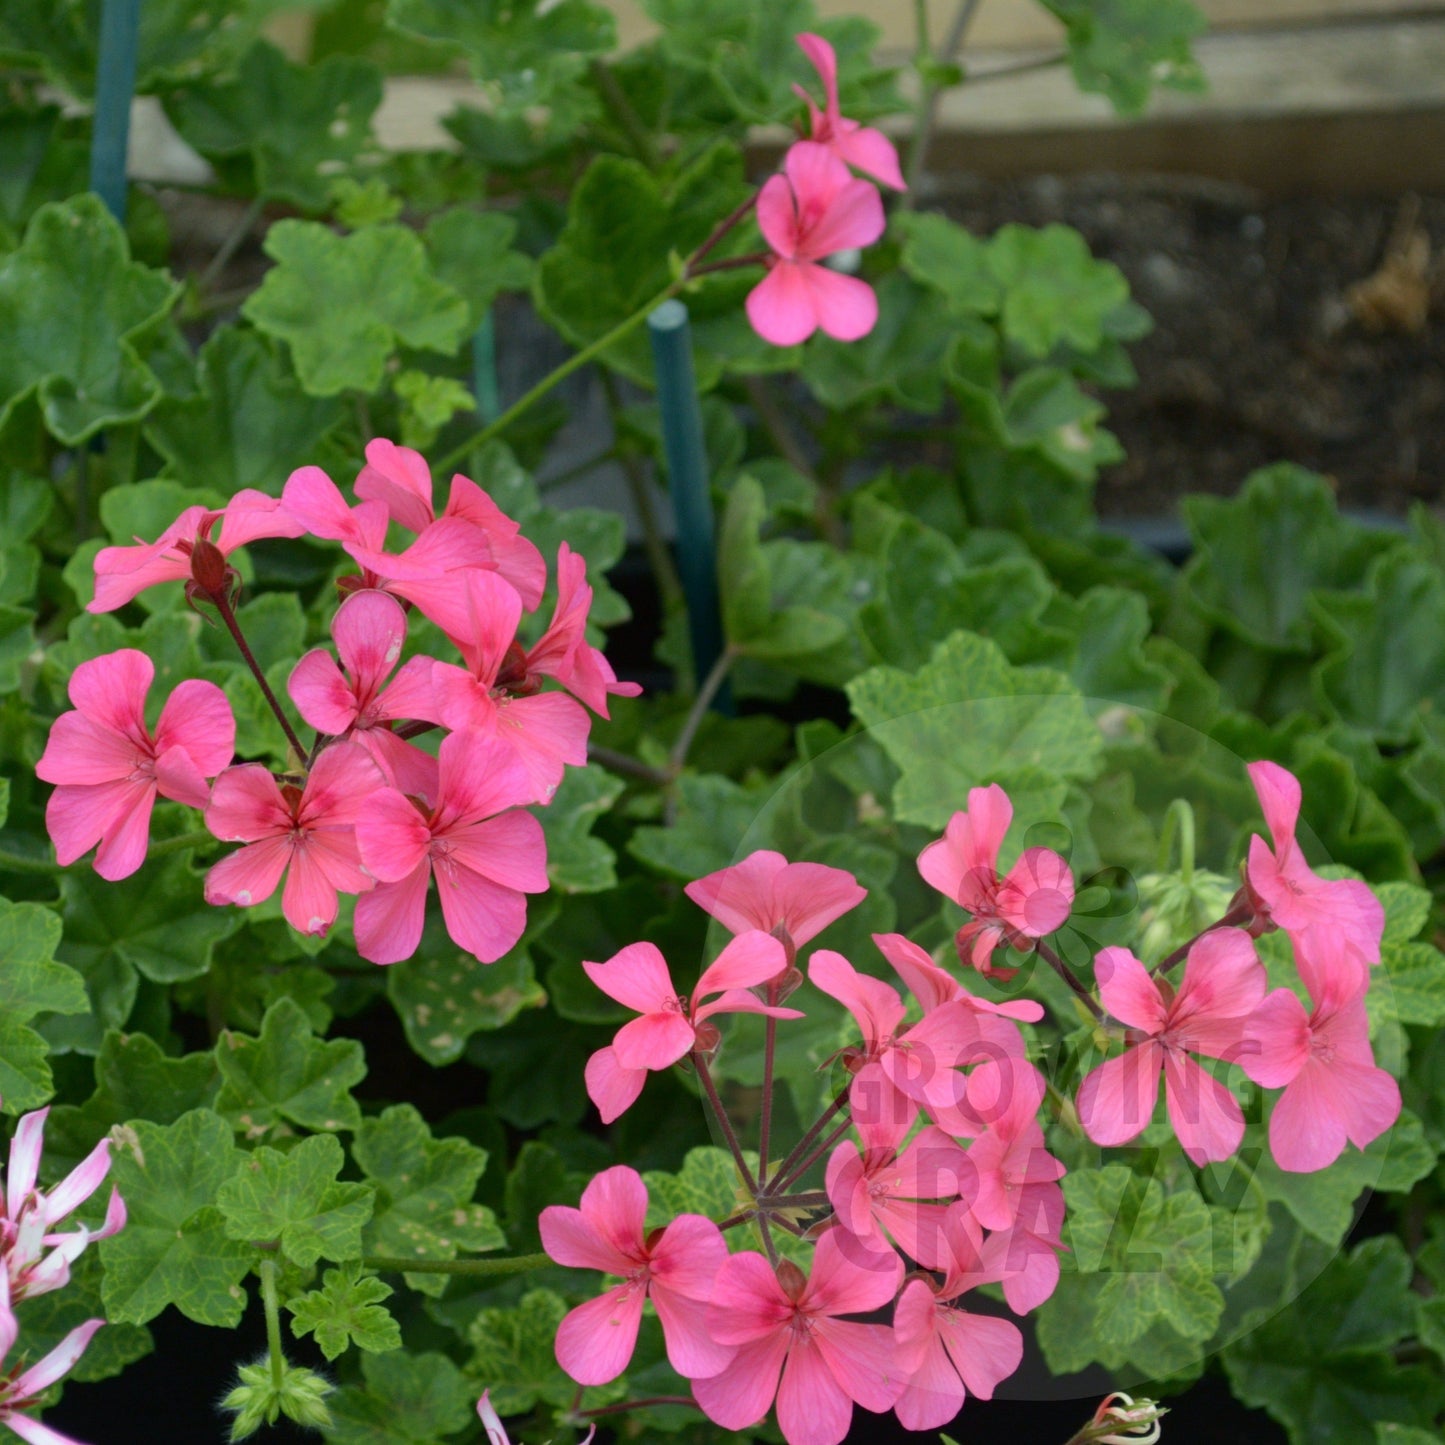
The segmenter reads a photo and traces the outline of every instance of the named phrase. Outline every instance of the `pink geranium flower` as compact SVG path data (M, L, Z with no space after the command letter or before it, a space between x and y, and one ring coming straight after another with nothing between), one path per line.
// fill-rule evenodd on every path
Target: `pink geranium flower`
M301 787L289 783L281 786L268 768L258 763L229 768L216 781L204 819L217 838L249 844L221 860L207 874L204 893L208 904L250 907L269 898L286 875L282 907L287 921L301 933L324 937L338 915L338 893L361 894L374 886L374 878L362 870L354 829L360 806L386 781L366 749L351 743L335 743L323 750Z
M1047 1300L1055 1291L1060 1277L1059 1252L1067 1249L1060 1236L1066 1211L1062 1188L1055 1183L1022 1184L1013 1203L1015 1218L1011 1229L992 1231L982 1245L982 1263L1001 1284L1006 1302L1013 1312L1023 1315Z
M790 954L865 899L867 893L847 871L811 862L789 863L781 853L760 849L739 862L685 885L687 896L735 934L756 928L782 938Z
M694 1395L707 1417L728 1430L745 1430L765 1417L776 1396L778 1425L789 1445L838 1445L848 1432L854 1402L879 1414L893 1407L905 1378L895 1367L892 1331L885 1326L852 1322L838 1317L877 1310L893 1299L903 1268L897 1255L845 1249L846 1232L830 1229L818 1241L809 1278L788 1260L774 1268L760 1253L732 1254L718 1272L708 1316L709 1333L717 1343L737 1349L733 1359L721 1372L694 1383Z
M63 1234L55 1229L100 1188L109 1171L109 1140L102 1140L62 1181L48 1192L36 1189L48 1108L23 1115L12 1140L5 1180L4 1210L0 1220L0 1273L8 1283L9 1298L15 1302L63 1287L69 1280L70 1266L90 1242L110 1237L126 1225L126 1210L118 1191L112 1189L103 1226L94 1232L82 1224Z
M905 1285L895 1310L894 1325L897 1364L908 1380L894 1407L899 1421L910 1430L935 1429L952 1421L969 1395L989 1400L1000 1382L1016 1371L1023 1357L1022 1333L1009 1321L965 1311L957 1303L961 1296L982 1284L996 1282L1000 1276L982 1265L976 1232L970 1229L965 1212L956 1205L949 1213L945 1231L950 1246L942 1283L915 1277Z
M896 148L881 132L842 116L839 103L836 54L832 45L820 35L803 33L796 37L797 43L817 71L824 87L825 103L822 111L803 87L795 86L793 91L808 105L811 140L828 148L837 158L885 185L900 191L907 189L899 164Z
M766 1005L748 989L777 975L786 967L783 945L775 938L756 930L735 937L698 979L690 999L678 993L663 955L653 944L644 942L627 946L605 963L583 961L583 968L602 993L641 1015L620 1028L612 1044L592 1055L585 1072L588 1093L606 1123L611 1123L637 1100L649 1071L667 1068L695 1049L712 1049L717 1043L716 1027L705 1023L711 1016L736 1012L759 1013L779 1020L803 1017L797 1010Z
M547 890L545 841L538 820L520 808L535 795L525 770L509 752L485 737L466 732L450 734L440 746L437 802L426 810L393 788L379 788L363 801L354 826L363 867L380 885L359 898L354 921L358 952L373 963L388 964L410 957L421 940L429 881L435 872L445 922L452 940L485 963L495 962L517 942L526 926L526 894Z
M1024 1045L1016 1027L1007 1020L975 1012L960 1000L943 1005L904 1030L906 1010L899 993L881 981L859 973L840 953L819 949L809 960L808 980L851 1011L862 1033L862 1046L851 1057L850 1104L854 1120L861 1125L884 1128L912 1120L920 1106L947 1131L958 1135L984 1126L969 1100L969 1081L961 1068L984 1060L1023 1056Z
M894 1128L879 1131L863 1128L864 1150L851 1141L840 1142L828 1160L825 1188L840 1224L873 1250L888 1251L894 1244L908 1257L927 1269L944 1268L948 1258L943 1232L946 1214L953 1200L974 1198L977 1175L964 1149L940 1129L930 1124L917 1132L899 1153Z
M602 652L586 641L586 628L594 590L585 582L586 561L563 541L559 546L557 569L558 594L551 623L541 638L525 653L522 665L523 685L512 688L519 693L538 684L541 677L551 677L599 715L608 718L607 696L611 695L631 697L640 695L642 689L637 683L619 682Z
M407 621L400 603L383 592L365 589L344 599L332 622L332 633L345 673L326 649L309 651L292 670L287 689L305 721L324 735L348 738L364 747L393 786L403 793L431 797L436 783L436 759L397 736L390 725L395 721L428 717L434 709L431 673L433 658L414 656L392 676L406 638Z
M1171 1126L1188 1156L1196 1165L1226 1159L1237 1149L1245 1127L1242 1112L1231 1091L1191 1056L1241 1060L1244 1024L1264 996L1267 979L1248 935L1236 928L1208 932L1191 947L1177 994L1166 979L1153 975L1125 948L1102 949L1095 963L1101 998L1108 1012L1129 1028L1130 1049L1093 1070L1080 1085L1077 1102L1080 1120L1089 1137L1103 1146L1118 1146L1137 1136L1153 1118L1162 1072Z
M857 340L873 329L878 312L876 295L865 282L818 265L822 259L837 252L866 246L877 240L886 226L882 204L875 187L851 176L847 168L826 146L803 140L789 148L783 174L770 177L759 193L757 212L759 226L773 254L767 276L747 295L747 317L759 335L774 345L787 346L805 341L817 328L841 341Z
M196 679L180 682L164 705L153 735L144 721L146 698L155 673L151 659L136 649L123 649L79 664L67 687L75 709L57 717L35 771L43 781L58 784L47 805L46 822L60 864L68 865L99 843L94 870L111 882L129 876L140 867L147 853L151 815L157 795L198 808L205 807L211 791L207 781L232 761L236 728L229 703L217 685Z
M981 973L1007 979L1014 971L992 968L993 951L1004 941L1021 947L1058 929L1067 920L1074 897L1074 883L1065 860L1053 850L1036 846L1025 851L1005 878L998 873L998 856L1013 815L1012 804L999 784L969 790L968 809L952 815L943 838L928 845L919 856L918 868L925 881L974 915L955 937L961 962L972 964Z
M1044 1007L1033 999L1012 999L997 1003L973 994L943 969L936 964L926 950L900 934L873 934L873 940L920 1004L925 1015L946 1003L960 1001L976 1012L998 1015L1020 1022L1039 1022L1044 1016Z
M31 1445L79 1445L72 1437L65 1436L23 1412L30 1407L73 1368L105 1321L98 1318L87 1321L72 1330L47 1354L29 1368L0 1378L0 1423ZM0 1268L0 1359L9 1354L16 1342L19 1328L13 1313L10 1280Z
M591 724L586 711L574 700L559 693L541 693L527 686L525 656L515 644L522 601L511 586L496 573L469 571L459 591L465 602L468 623L464 636L453 636L467 663L466 668L436 661L431 672L435 698L434 720L449 728L478 732L513 749L531 778L532 801L549 802L567 767L586 764L586 746ZM519 695L510 689L525 686Z
M971 1209L980 1224L991 1230L1009 1230L1015 1225L1024 1189L1033 1185L1053 1183L1067 1172L1061 1162L1049 1153L1037 1115L1046 1093L1043 1077L1034 1066L1015 1059L999 1063L987 1061L973 1073L971 1097L979 1101L986 1091L994 1099L994 1107L984 1111L988 1123L968 1147L967 1155L976 1172L977 1186Z
M685 1378L715 1375L731 1360L734 1350L715 1341L708 1331L706 1313L715 1278L729 1251L716 1224L700 1215L682 1213L660 1231L645 1232L648 1192L639 1174L626 1166L615 1166L597 1175L583 1191L579 1209L549 1205L538 1220L544 1250L559 1264L620 1276L623 1282L570 1312L559 1326L555 1346L558 1363L578 1384L601 1385L620 1376L632 1357L645 1299L651 1299L661 1321L669 1362Z
M86 610L100 614L120 607L151 586L191 578L191 554L198 541L213 542L226 559L237 549L261 538L300 536L304 525L284 509L280 501L253 489L242 489L220 511L198 506L188 507L154 543L105 547L95 556L95 594ZM218 520L221 524L219 535L213 539L211 534Z
M443 518L461 520L473 529L473 565L495 570L516 589L529 613L539 605L545 585L546 569L540 550L521 534L519 524L507 517L484 490L464 475L454 474ZM424 458L416 451L378 437L366 445L366 463L357 479L354 491L359 498L382 501L393 522L420 536L439 520L433 505L431 472Z
M1245 882L1260 918L1292 934L1314 926L1337 933L1348 946L1338 956L1343 967L1352 959L1363 983L1363 967L1378 963L1384 924L1384 908L1365 883L1355 880L1327 880L1319 877L1307 863L1295 837L1302 797L1299 781L1284 768L1265 760L1247 766L1274 842L1273 851L1257 834L1251 838Z
M1349 965L1341 957L1353 944L1341 934L1310 928L1295 944L1303 978L1321 980L1319 994L1311 986L1312 1008L1308 1015L1302 1002L1290 989L1279 988L1264 998L1245 1023L1240 1063L1251 1079L1266 1088L1284 1088L1270 1116L1269 1133L1271 1152L1281 1168L1290 1172L1316 1172L1335 1162L1349 1141L1362 1150L1396 1122L1402 1107L1397 1081L1374 1063L1363 989L1348 987Z

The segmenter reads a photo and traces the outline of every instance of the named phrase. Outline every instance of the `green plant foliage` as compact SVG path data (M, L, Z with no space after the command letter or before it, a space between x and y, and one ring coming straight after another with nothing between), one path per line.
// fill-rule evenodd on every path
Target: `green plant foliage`
M343 1262L357 1259L361 1251L361 1232L372 1211L372 1190L364 1184L338 1182L337 1177L344 1163L343 1149L333 1134L310 1136L285 1153L266 1147L257 1148L223 1185L217 1196L228 1237L236 1240L277 1244L283 1257L306 1269L322 1258Z
M223 161L243 155L251 169L246 188L265 198L287 202L311 214L325 209L337 176L352 168L373 145L369 123L382 98L382 74L376 66L356 58L335 56L314 67L291 65L274 46L261 41L241 58L234 82L217 84L214 80L174 98L173 114L182 136L206 157Z
M34 902L18 904L0 898L0 955L6 962L0 973L0 1095L6 1112L17 1113L38 1106L50 1097L53 1087L45 1040L29 1025L36 1016L45 1012L71 1015L84 1012L88 1006L82 977L73 969L53 959L62 931L60 917Z
M1204 76L1191 52L1191 41L1205 29L1204 15L1190 0L1041 0L1066 26L1070 63L1076 81L1083 90L1104 93L1120 113L1133 114L1142 110L1154 85L1161 84L1188 92L1204 89Z
M382 1302L393 1295L392 1289L374 1275L365 1274L357 1262L325 1270L322 1287L290 1299L286 1305L293 1315L292 1328L298 1338L311 1334L328 1360L335 1360L351 1346L377 1354L402 1347L401 1329Z
M40 208L28 225L21 246L0 262L0 333L9 339L0 350L0 430L18 406L32 395L38 400L46 427L58 441L74 447L104 428L141 419L162 396L162 386L143 358L144 344L156 334L179 293L165 275L132 260L124 234L96 196L90 195Z
M473 1347L472 1372L479 1378L498 1382L491 1391L492 1404L501 1414L517 1414L543 1401L560 1407L568 1404L577 1387L565 1383L555 1370L554 1337L567 1307L562 1298L550 1290L529 1290L513 1309L489 1308L479 1311L468 1330L468 1338Z
M353 387L367 393L379 387L387 361L400 345L452 355L466 332L469 312L465 300L431 273L424 245L414 233L396 224L375 225L343 237L316 223L286 219L273 225L266 236L265 250L277 263L243 307L244 315L263 332L288 342L302 389L315 396L332 396Z
M474 1391L469 1387L460 1370L445 1355L431 1352L404 1355L367 1353L360 1357L364 1386L346 1386L328 1401L332 1423L322 1431L326 1440L334 1445L431 1445L441 1436L452 1434L474 1420Z
M299 458L314 455L319 442L338 424L341 414L338 402L304 393L277 348L256 332L223 327L215 332L198 354L199 393L191 398L167 398L146 418L146 437L167 460L168 471L194 487L208 489L225 498L246 487L277 495Z
M424 1120L411 1105L397 1105L361 1123L352 1152L357 1163L376 1188L375 1211L364 1235L367 1252L429 1261L453 1259L462 1251L477 1252L499 1249L506 1242L491 1210L471 1200L487 1161L487 1153L458 1138L434 1140ZM445 1278L434 1274L413 1274L406 1277L412 1288L428 1294L440 1294Z
M113 1142L111 1178L127 1203L127 1228L100 1245L105 1271L103 1297L109 1318L141 1325L172 1304L197 1323L234 1327L240 1321L246 1297L240 1283L256 1260L255 1248L229 1239L217 1200L224 1186L244 1164L245 1155L233 1145L231 1127L218 1114L197 1108L167 1126L140 1121L121 1129Z

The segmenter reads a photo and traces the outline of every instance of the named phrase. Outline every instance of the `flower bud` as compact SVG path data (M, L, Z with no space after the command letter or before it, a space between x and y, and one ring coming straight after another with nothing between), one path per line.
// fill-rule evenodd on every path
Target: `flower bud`
M222 552L215 544L203 538L198 538L191 546L190 563L192 580L203 593L213 598L226 595L228 589L228 573L230 569Z

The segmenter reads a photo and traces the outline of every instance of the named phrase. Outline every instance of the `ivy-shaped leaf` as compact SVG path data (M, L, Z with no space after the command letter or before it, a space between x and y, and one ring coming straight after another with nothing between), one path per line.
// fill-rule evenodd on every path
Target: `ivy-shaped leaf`
M364 1353L360 1360L365 1387L347 1386L327 1399L332 1423L322 1429L325 1439L333 1445L437 1445L441 1436L449 1436L475 1420L475 1394L457 1367L444 1354L430 1353Z
M124 232L95 194L88 194L41 208L31 220L21 246L0 262L0 429L8 421L16 405L34 393L50 434L67 446L78 446L105 426L139 420L159 401L163 387L142 359L139 347L160 328L179 292L166 275L132 260Z
M547 871L552 887L564 893L593 893L616 886L615 853L605 842L590 835L595 822L609 810L625 788L625 783L597 766L583 769L569 769L547 807L540 814L547 842Z
M28 1024L40 1013L81 1014L90 1007L81 975L53 958L62 933L61 921L55 912L36 903L14 903L0 897L0 1063L0 1098L6 1113L20 1113L46 1103L54 1089L45 1039Z
M771 784L746 787L717 774L685 774L677 784L678 804L673 825L637 827L628 843L629 853L664 876L690 881L737 862L745 838L753 846L766 846L753 832L775 790Z
M103 1293L108 1318L143 1324L171 1303L197 1323L235 1327L241 1318L246 1298L240 1284L256 1258L256 1250L228 1239L222 1214L213 1201L245 1158L232 1142L232 1132L225 1120L211 1110L197 1109L168 1126L141 1121L116 1131L111 1148L111 1180L127 1204L126 1229L99 1245L106 1272Z
M1071 69L1081 90L1105 94L1120 114L1135 114L1143 109L1155 84L1193 92L1205 88L1205 77L1193 55L1191 43L1205 28L1205 17L1191 0L1042 0L1046 7L1065 24Z
M253 1138L263 1134L285 1121L311 1130L331 1132L357 1128L361 1122L360 1108L349 1092L367 1073L361 1044L351 1039L324 1041L313 1036L305 1010L290 998L281 998L267 1010L258 1039L226 1030L216 1045L216 1059L223 1085L215 1107Z
M147 418L146 437L167 460L169 471L196 486L210 488L226 498L247 487L277 495L299 459L308 458L341 417L339 402L304 394L276 347L256 332L224 325L212 334L198 356L201 392L193 398L164 400Z
M292 65L274 45L261 41L246 52L232 81L214 80L174 97L171 113L183 138L206 157L248 156L254 173L251 187L260 196L275 198L312 213L326 209L334 179L354 167L359 157L372 145L371 118L382 99L382 73L376 65L357 57L332 55L317 65Z
M265 1146L254 1150L224 1184L217 1196L228 1237L242 1242L279 1244L281 1252L295 1264L307 1269L323 1258L343 1263L360 1258L362 1227L371 1216L373 1191L366 1184L337 1182L346 1157L334 1134L311 1136L285 1153Z
M463 206L439 213L429 221L423 234L436 276L467 299L471 329L477 328L499 293L526 290L532 277L533 263L525 253L513 249L518 224L512 216L496 211L477 211Z
M520 1414L543 1402L560 1407L568 1404L576 1389L557 1368L554 1347L557 1329L568 1309L565 1300L551 1290L530 1290L514 1306L481 1309L466 1332L474 1351L470 1367L473 1376L491 1382L491 1402L500 1415Z
M393 1289L374 1275L365 1273L359 1260L325 1271L322 1287L287 1300L287 1308L293 1314L292 1329L297 1338L312 1334L327 1360L334 1360L352 1345L367 1352L380 1353L399 1348L403 1342L399 1325L381 1302L393 1295Z
M735 1162L728 1151L710 1146L691 1148L685 1156L682 1168L678 1172L646 1171L642 1176L648 1190L647 1228L660 1228L681 1213L699 1214L718 1223L737 1212L742 1185Z
M504 112L546 104L559 91L576 85L591 58L611 51L616 46L616 24L611 12L590 0L560 0L554 4L537 0L388 0L387 21L395 28L441 42L466 57L478 81L496 89Z
M261 330L289 343L302 388L316 396L331 396L351 388L370 393L380 386L387 361L400 345L453 355L468 329L469 313L466 301L430 272L425 247L415 232L396 224L375 225L342 237L320 223L289 219L276 222L268 232L263 249L277 262L242 308L245 316Z
M968 632L958 632L937 647L929 663L912 674L889 667L874 668L846 686L853 712L901 770L892 801L898 819L938 829L965 803L969 789L998 781L1011 794L1017 827L1057 816L1068 784L1094 775L1103 740L1076 688L1060 673L1039 667L1013 668L995 644Z
M375 1213L365 1232L367 1253L422 1260L454 1259L461 1250L477 1252L501 1248L506 1240L491 1210L472 1201L487 1160L486 1152L459 1138L434 1139L421 1115L411 1105L396 1105L362 1122L353 1146L353 1156L367 1178L377 1185ZM445 1283L444 1277L434 1274L407 1275L410 1286L426 1294L440 1294Z

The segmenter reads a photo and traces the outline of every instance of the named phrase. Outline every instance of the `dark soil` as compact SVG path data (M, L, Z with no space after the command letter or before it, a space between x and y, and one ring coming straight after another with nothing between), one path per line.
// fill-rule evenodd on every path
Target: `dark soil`
M983 235L1010 220L1037 225L1059 220L1080 229L1096 255L1118 264L1157 327L1131 350L1141 381L1136 391L1109 393L1110 423L1129 456L1101 477L1096 500L1103 515L1165 516L1185 492L1233 493L1250 470L1277 461L1290 460L1333 477L1344 506L1401 513L1413 502L1445 498L1445 197L1315 198L1270 200L1244 188L1201 178L1100 176L1043 177L958 191L944 206L951 216ZM1413 335L1396 320L1372 330L1349 299L1351 286L1376 274L1394 242L1410 229L1419 231L1409 291L1430 307L1422 329Z

